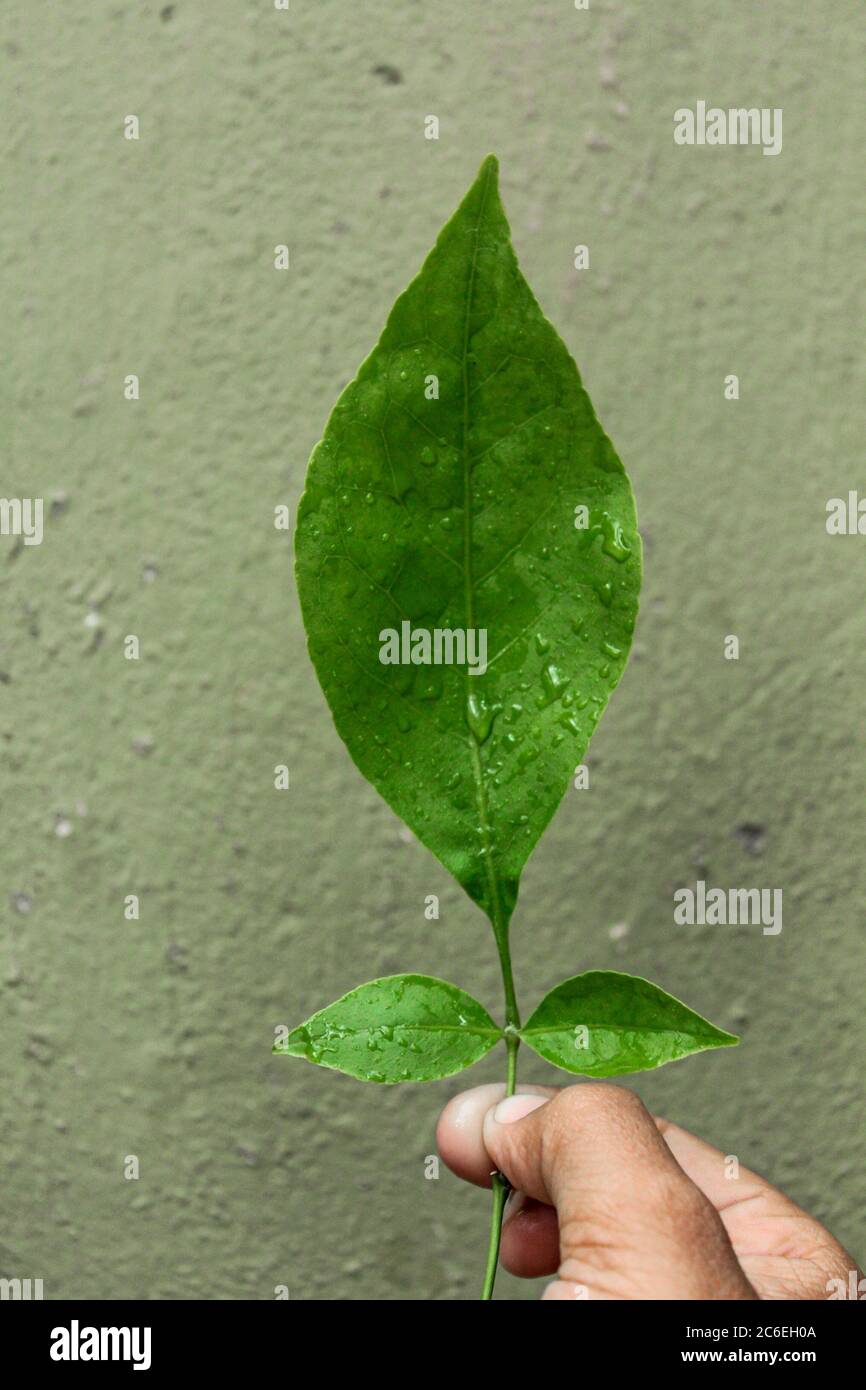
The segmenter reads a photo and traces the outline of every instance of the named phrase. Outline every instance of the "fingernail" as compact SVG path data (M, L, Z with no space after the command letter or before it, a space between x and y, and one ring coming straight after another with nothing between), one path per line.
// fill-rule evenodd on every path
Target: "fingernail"
M496 1123L506 1124L513 1123L521 1119L542 1105L547 1103L547 1098L542 1096L527 1094L517 1094L506 1098L498 1103L494 1109L492 1117Z

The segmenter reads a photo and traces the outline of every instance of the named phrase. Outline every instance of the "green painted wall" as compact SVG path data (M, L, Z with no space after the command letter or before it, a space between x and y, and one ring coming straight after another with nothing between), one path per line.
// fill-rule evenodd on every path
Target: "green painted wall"
M529 281L576 356L595 404L633 478L646 542L646 586L633 661L591 748L591 790L569 795L526 872L513 936L524 1004L567 973L602 964L647 974L744 1039L743 1046L641 1079L646 1101L777 1180L864 1254L863 1066L864 538L826 536L825 501L863 484L862 78L866 56L861 4L592 1L586 14L566 0L294 1L285 15L266 0L96 0L3 7L3 495L54 498L41 547L0 540L2 1201L0 1275L44 1278L46 1297L265 1298L284 1282L294 1297L456 1298L477 1292L488 1215L486 1197L422 1173L439 1107L464 1081L386 1091L268 1055L272 1034L367 977L404 968L446 975L498 1008L493 949L480 914L362 781L333 731L302 642L287 536L273 530L273 506L298 501L307 457L330 408L489 149L497 152L516 245ZM696 101L784 108L783 153L674 146L672 112ZM672 925L672 890L702 875L710 884L783 888L784 932ZM500 1296L536 1297L537 1287L503 1278ZM424 922L424 894L441 895L441 921ZM291 766L291 791L273 790L273 766ZM123 377L140 374L141 401L123 400ZM740 636L740 662L722 660L725 634ZM590 245L590 270L571 268L575 243ZM726 373L740 375L740 402L722 399ZM278 242L291 246L290 272L272 269ZM550 1076L542 1061L524 1057L524 1080ZM126 894L140 894L141 920L123 920ZM139 142L121 138L128 113L142 122ZM124 660L122 641L137 634L142 659ZM439 142L422 138L429 113L441 119ZM128 1154L140 1159L140 1181L123 1180ZM493 1057L472 1078L499 1076Z

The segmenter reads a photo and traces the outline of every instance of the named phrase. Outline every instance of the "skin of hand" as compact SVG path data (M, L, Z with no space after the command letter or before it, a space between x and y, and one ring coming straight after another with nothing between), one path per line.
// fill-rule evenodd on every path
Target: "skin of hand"
M619 1085L589 1082L562 1088L523 1085L506 1100L503 1085L483 1085L456 1096L441 1113L436 1139L442 1159L458 1176L483 1188L498 1169L512 1186L503 1221L500 1261L509 1272L522 1277L558 1276L544 1291L543 1299L662 1300L827 1299L836 1278L847 1287L856 1263L819 1223L761 1177L741 1166L733 1180L724 1154L676 1125L652 1116L634 1093Z

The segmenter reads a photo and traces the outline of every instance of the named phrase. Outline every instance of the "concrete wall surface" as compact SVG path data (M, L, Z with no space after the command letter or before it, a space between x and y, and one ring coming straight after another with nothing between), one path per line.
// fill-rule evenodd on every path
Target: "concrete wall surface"
M524 273L569 347L634 483L645 546L645 581L632 661L590 748L591 790L569 793L526 869L513 931L515 970L527 1006L565 975L601 965L648 976L744 1041L634 1080L647 1103L778 1182L863 1259L866 1237L863 1132L865 536L828 536L825 505L864 481L863 253L866 34L860 2L593 0L585 13L566 0L293 0L287 13L265 0L92 0L2 7L2 496L46 499L42 545L0 536L0 1046L0 1276L44 1278L45 1297L270 1299L282 1283L294 1298L457 1299L478 1293L489 1202L448 1173L424 1177L438 1110L462 1086L502 1077L499 1051L466 1076L424 1086L381 1088L269 1053L274 1034L372 976L408 969L451 978L498 1011L501 985L485 918L362 779L337 736L305 649L287 534L274 528L274 506L297 508L308 457L328 414L489 150L500 156L502 192ZM696 103L784 110L782 152L675 145L673 112ZM699 878L713 885L783 889L784 928L675 926L671 894ZM540 1285L502 1276L498 1297L534 1299ZM522 1080L551 1079L542 1059L521 1053ZM440 895L441 919L425 921L424 896ZM290 246L289 271L274 270L274 245ZM274 790L274 765L290 767L290 790ZM575 244L590 246L590 269L574 270ZM740 638L740 660L723 659L726 634ZM727 374L739 375L740 400L724 399ZM127 375L139 375L140 400L123 398ZM428 114L440 117L439 140L424 139ZM124 659L127 635L140 638L140 659ZM123 138L129 114L139 116L139 140ZM139 920L124 917L127 895L139 896Z

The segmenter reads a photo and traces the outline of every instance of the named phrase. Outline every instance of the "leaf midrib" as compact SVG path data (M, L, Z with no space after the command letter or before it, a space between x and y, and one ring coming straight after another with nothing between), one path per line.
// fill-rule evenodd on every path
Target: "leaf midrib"
M467 288L462 353L463 410L462 461L464 480L464 589L467 632L474 627L474 602L472 556L473 524L471 473L472 462L469 452L470 395L468 362L469 336L476 276L480 232L484 218L493 169L490 162L486 170L477 219L473 232L473 251ZM499 880L492 854L492 835L483 766L478 745L470 728L468 739L484 853L486 875L490 892L490 917L496 937L501 941L507 928L502 911ZM466 699L468 708L472 677L467 667L466 678Z
M495 1026L489 1027L478 1025L395 1023L383 1025L395 1029L429 1032L453 1032L463 1034L474 1034L499 1038L503 1031ZM377 1033L384 1041L388 1041L380 1032L382 1024L372 1024L367 1026L355 1028L338 1025L342 1036L360 1036L364 1034ZM319 1035L313 1040L317 1041L325 1035Z

